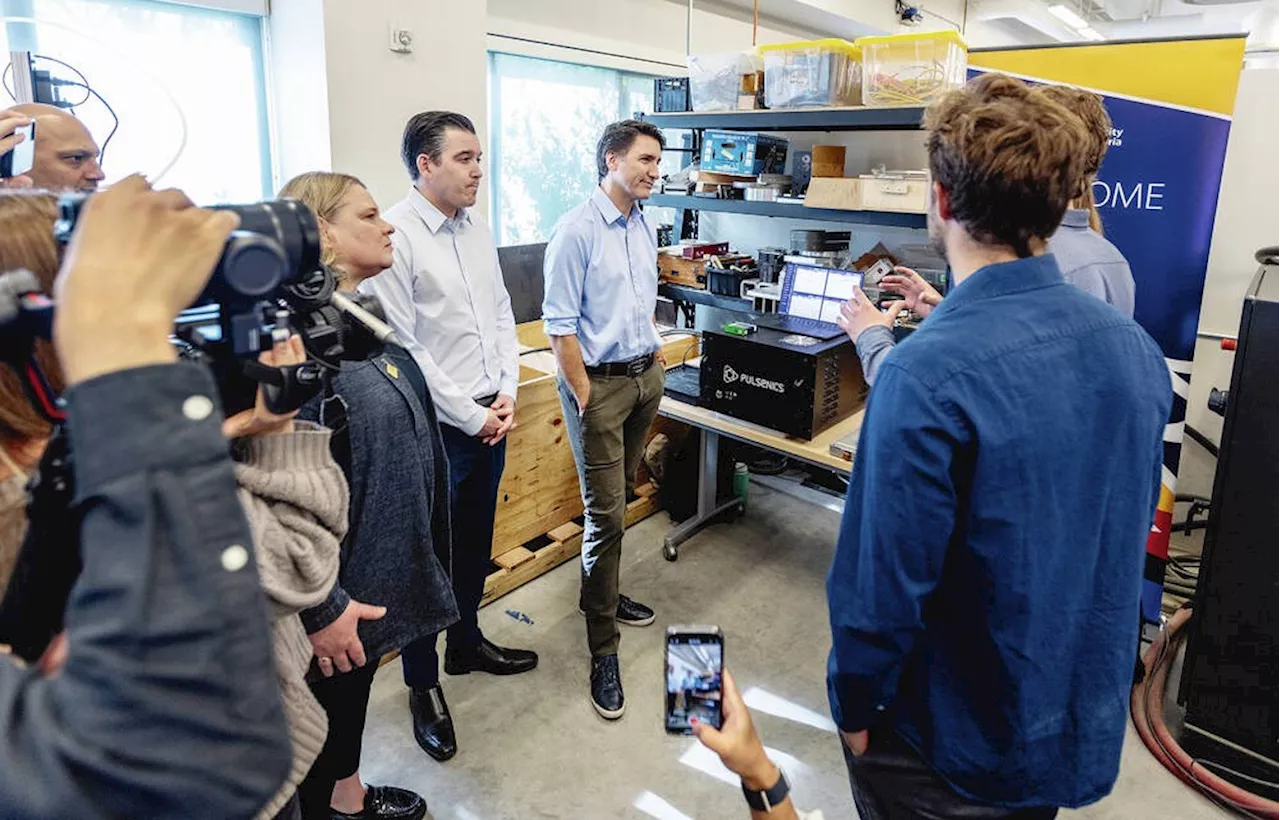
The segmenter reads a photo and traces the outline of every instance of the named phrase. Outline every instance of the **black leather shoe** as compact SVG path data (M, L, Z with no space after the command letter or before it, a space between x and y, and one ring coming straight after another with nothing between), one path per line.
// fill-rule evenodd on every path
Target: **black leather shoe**
M617 621L622 624L637 627L647 626L653 623L655 619L655 612L650 608L631 599L624 595L620 595L616 616Z
M621 681L617 654L592 658L591 677L591 695L592 705L601 716L609 720L616 720L623 716L625 709L625 700Z
M537 665L539 656L533 651L500 647L485 639L481 639L480 643L471 649L456 651L451 647L446 650L444 669L448 675L461 675L476 671L499 675L510 675L519 674L533 670Z
M624 595L620 595L615 617L618 623L636 627L648 626L654 622L656 616L652 609ZM578 610L580 614L585 616L585 609L580 602Z
M455 732L450 713L441 687L438 685L430 688L412 690L410 694L410 708L413 720L414 736L420 747L431 757L440 762L447 761L456 755L457 749Z
M331 809L331 820L422 820L427 810L426 802L421 796L409 790L390 786L370 786L366 788L363 810L358 813L350 814Z

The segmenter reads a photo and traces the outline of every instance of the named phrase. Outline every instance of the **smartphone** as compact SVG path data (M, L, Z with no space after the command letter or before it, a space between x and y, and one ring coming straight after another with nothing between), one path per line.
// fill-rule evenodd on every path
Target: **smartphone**
M11 150L0 156L0 178L9 178L29 173L33 166L34 158L35 123L31 121L28 125L20 127L15 130L15 134L24 134L25 138Z
M692 735L690 719L694 718L718 729L722 726L722 686L724 663L724 643L722 631L717 626L675 625L667 628L665 659L665 729L669 734Z

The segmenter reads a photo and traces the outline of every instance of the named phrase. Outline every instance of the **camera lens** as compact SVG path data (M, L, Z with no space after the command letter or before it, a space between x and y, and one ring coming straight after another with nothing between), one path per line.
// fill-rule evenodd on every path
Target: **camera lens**
M241 218L238 233L254 234L274 240L280 250L278 284L290 285L320 267L321 248L318 222L309 208L295 200L287 199L246 205L213 206L218 209L234 211ZM262 294L238 290L238 277L230 266L242 264L251 266L252 270L243 275L246 284L250 286L261 281L255 273L262 274L256 266L267 262L266 257L258 253L247 253L242 261L238 253L233 255L230 241L214 275L214 280L223 279L227 286L246 296L257 296Z

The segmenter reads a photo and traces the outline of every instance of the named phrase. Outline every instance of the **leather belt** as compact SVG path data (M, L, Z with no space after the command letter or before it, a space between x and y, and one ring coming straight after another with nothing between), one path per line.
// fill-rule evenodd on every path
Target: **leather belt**
M489 396L477 398L472 400L479 406L487 408L492 406L492 404L497 400L499 393L495 393Z
M656 358L652 353L624 362L602 363L598 365L585 367L589 375L608 377L629 377L636 378L644 374L653 364Z

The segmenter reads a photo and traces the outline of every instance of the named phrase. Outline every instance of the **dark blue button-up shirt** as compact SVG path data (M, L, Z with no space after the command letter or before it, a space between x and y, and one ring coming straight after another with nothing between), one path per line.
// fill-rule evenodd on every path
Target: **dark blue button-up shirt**
M869 400L828 588L833 641L829 664L829 690L834 717L844 730L898 731L958 792L981 802L1011 807L1084 805L1106 795L1117 776L1137 641L1140 579L1162 466L1162 439L1171 404L1171 382L1160 350L1143 330L1119 311L1065 282L1052 255L984 267L957 286L932 316L885 361Z

